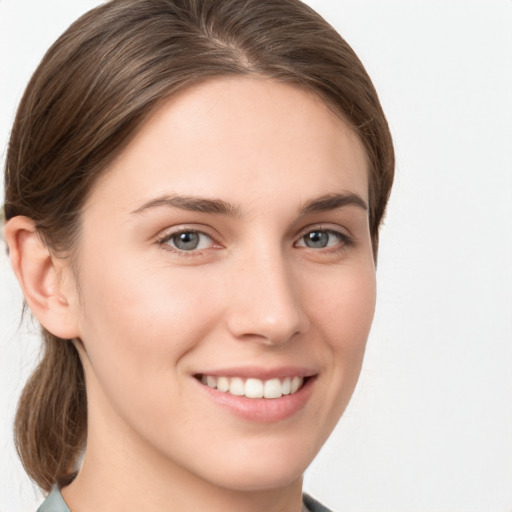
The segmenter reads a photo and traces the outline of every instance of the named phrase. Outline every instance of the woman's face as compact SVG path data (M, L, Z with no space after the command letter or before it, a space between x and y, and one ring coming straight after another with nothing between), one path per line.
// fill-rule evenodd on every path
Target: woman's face
M374 310L375 276L367 209L368 169L364 150L356 135L317 98L297 88L261 79L220 79L191 88L165 103L149 120L92 191L83 211L83 228L78 252L76 297L70 302L75 312L87 382L89 405L89 450L113 458L125 457L124 468L158 467L223 487L242 490L272 488L296 482L331 432L347 404L357 380Z

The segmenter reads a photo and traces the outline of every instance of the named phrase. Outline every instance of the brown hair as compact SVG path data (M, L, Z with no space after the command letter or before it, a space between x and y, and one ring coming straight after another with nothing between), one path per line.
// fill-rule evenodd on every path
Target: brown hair
M370 205L369 217L374 254L378 254L378 232L393 181L394 157L391 136L374 87L357 56L335 30L310 8L298 0L113 0L83 15L50 48L29 83L19 107L8 147L5 177L5 218L24 215L33 219L40 235L51 251L70 256L80 233L80 211L92 185L134 135L143 122L165 98L193 84L216 77L256 74L307 89L318 95L354 129L365 147L370 163L369 191ZM42 359L22 393L15 423L17 449L28 474L42 488L48 491L55 483L64 484L72 477L72 469L86 438L86 394L83 370L77 353L71 341L57 338L43 328L44 348Z

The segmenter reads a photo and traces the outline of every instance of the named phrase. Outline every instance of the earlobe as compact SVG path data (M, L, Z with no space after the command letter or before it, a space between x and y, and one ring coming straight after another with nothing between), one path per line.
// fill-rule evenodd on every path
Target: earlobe
M32 219L22 216L16 216L9 220L3 228L4 236L9 248L10 259L13 269L22 288L25 299L30 309L44 327L55 336L66 339L71 339L79 336L75 312L72 307L68 291L63 289L62 276L55 257L51 253L41 238Z

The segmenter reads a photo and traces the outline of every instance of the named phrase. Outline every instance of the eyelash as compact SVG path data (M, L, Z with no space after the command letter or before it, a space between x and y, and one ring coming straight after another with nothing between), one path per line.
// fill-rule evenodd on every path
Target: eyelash
M338 243L333 246L329 246L325 247L317 248L317 250L322 250L325 252L338 252L347 248L355 245L355 240L350 236L344 232L325 227L321 227L308 228L307 231L302 234L294 245L300 247L309 248L315 250L314 248L311 248L305 245L296 245L300 242L304 241L305 237L314 233L325 233L331 236L338 238Z
M294 244L294 247L298 247L332 253L341 251L355 245L355 240L350 236L344 232L320 226L313 228L309 228L303 232ZM164 248L164 249L183 257L191 257L201 255L203 250L210 249L211 247L200 249L196 249L186 250L173 247L168 243L175 237L185 234L194 235L205 236L209 238L214 247L216 244L215 240L208 234L195 229L180 229L180 230L164 234L156 240L156 243ZM328 235L337 237L340 242L333 246L329 246L317 248L312 248L305 245L297 245L303 241L307 235L315 232L320 233L327 233Z

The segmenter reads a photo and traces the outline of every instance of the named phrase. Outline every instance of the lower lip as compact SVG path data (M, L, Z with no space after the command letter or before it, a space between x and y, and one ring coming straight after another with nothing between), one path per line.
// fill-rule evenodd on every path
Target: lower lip
M233 414L248 421L267 423L282 421L291 417L298 413L306 404L311 395L315 377L309 377L301 388L296 392L292 394L273 399L257 398L248 398L244 396L238 396L209 387L196 380L197 384L201 387L202 391L213 401Z

